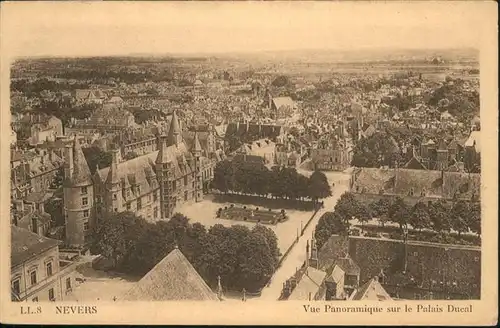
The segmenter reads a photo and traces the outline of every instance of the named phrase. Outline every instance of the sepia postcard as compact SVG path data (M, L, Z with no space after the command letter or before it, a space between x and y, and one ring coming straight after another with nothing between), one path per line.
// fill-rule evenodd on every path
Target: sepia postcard
M498 54L497 5L494 1L320 2L313 1L255 2L145 2L8 2L1 2L1 162L1 225L0 318L2 323L51 324L429 325L496 325L498 316L498 150Z

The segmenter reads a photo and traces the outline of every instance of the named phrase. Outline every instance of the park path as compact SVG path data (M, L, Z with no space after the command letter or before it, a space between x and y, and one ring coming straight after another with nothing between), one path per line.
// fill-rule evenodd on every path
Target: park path
M283 284L295 271L298 268L300 268L305 260L306 252L306 246L307 240L310 240L320 217L327 211L332 211L337 201L344 192L348 190L349 184L350 174L341 172L325 172L326 175L330 184L335 183L335 185L332 189L332 196L324 200L325 207L318 211L318 212L310 224L305 230L303 235L299 237L299 241L293 247L288 256L274 274L268 287L264 287L262 291L261 297L249 299L249 301L262 300L277 300L280 296ZM311 175L310 171L299 169L299 173L306 175Z

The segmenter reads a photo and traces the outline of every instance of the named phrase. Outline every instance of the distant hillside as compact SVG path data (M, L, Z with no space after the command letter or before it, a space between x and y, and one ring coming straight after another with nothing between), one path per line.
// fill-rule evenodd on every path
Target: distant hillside
M479 62L479 51L472 48L464 48L462 49L377 49L341 50L305 50L264 52L251 54L234 54L234 58L251 58L257 60L273 61L274 60L303 62L316 63L367 62L387 62L396 61L419 62L430 62L433 58L440 57L446 62Z

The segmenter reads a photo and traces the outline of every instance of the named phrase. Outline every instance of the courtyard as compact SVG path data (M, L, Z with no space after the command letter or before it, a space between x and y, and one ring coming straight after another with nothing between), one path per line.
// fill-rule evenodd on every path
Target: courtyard
M95 270L92 265L93 256L85 256L80 259L77 268L79 278L84 280L83 282L74 287L72 293L68 294L65 300L77 302L104 301L119 301L122 295L124 295L127 291L133 287L134 283L141 279L138 277L133 277L108 271Z
M224 226L229 227L236 224L246 226L252 229L258 222L238 221L220 218L216 218L216 213L219 208L230 207L230 203L217 203L213 201L211 195L207 195L203 201L196 203L183 205L176 210L189 218L192 223L198 222L204 225L208 228L216 224L220 224ZM287 209L286 214L289 219L283 222L280 222L275 225L267 224L263 226L270 228L276 233L278 240L278 244L281 254L284 254L300 233L301 227L306 225L307 221L311 218L313 211L303 211Z

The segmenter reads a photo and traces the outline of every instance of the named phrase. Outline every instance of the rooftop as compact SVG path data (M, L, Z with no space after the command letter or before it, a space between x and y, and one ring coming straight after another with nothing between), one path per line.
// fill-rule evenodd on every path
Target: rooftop
M44 237L36 234L28 230L12 225L11 228L11 268L21 264L34 257L50 249L58 246L61 242L57 240Z
M201 301L218 301L217 297L178 248L176 248L163 259L152 269L130 290L125 295L123 299L129 301L159 301L178 300Z

